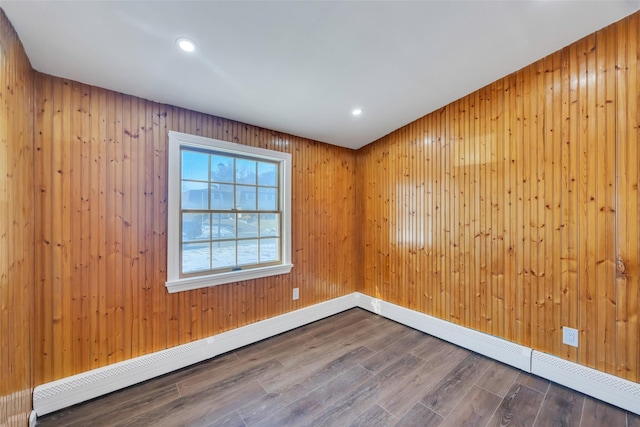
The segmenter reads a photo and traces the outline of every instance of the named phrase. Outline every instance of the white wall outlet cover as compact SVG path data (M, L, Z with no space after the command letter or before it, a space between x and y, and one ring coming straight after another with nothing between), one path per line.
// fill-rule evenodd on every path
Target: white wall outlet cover
M293 300L298 300L299 298L299 288L293 288Z
M573 328L565 327L563 327L563 343L571 346L578 347L578 330Z

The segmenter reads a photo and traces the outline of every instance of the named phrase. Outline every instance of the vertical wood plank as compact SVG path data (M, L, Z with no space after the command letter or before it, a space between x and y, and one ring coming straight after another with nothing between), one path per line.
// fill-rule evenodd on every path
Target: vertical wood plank
M529 337L525 330L526 317L525 280L525 262L524 258L525 246L525 225L524 214L525 210L523 165L524 139L524 71L520 70L515 75L514 134L514 143L513 147L515 171L514 170L516 215L513 219L514 251L516 256L514 276L515 298L515 341L520 342L529 342Z
M471 108L470 97L468 96L463 99L463 116L461 120L462 128L461 142L463 146L464 160L464 179L461 185L464 193L461 216L463 224L461 229L459 238L462 245L463 256L462 263L464 270L464 274L461 285L464 289L463 312L463 317L460 324L467 326L471 323L472 280L473 265L471 256L472 252L473 237L474 233L472 227L472 206L471 197L473 158L470 122L471 124Z
M495 333L501 336L506 336L506 322L505 313L508 308L505 304L506 297L505 282L505 264L507 256L505 249L505 221L504 216L508 209L506 198L505 184L508 179L506 175L507 167L506 163L507 148L505 144L507 140L504 133L504 92L505 78L494 83L492 91L493 116L495 124L494 138L494 161L495 195L492 208L492 221L495 226L492 249L492 268L496 291L494 298L494 322L493 329Z
M533 115L532 138L531 150L536 160L531 178L533 190L532 199L532 211L533 225L532 234L534 244L532 250L532 289L535 302L532 326L533 330L532 342L535 348L546 350L548 344L545 339L545 330L546 304L545 285L547 248L545 238L545 199L546 165L545 148L548 143L545 137L545 107L544 84L546 57L536 63L534 67L535 79L533 91L535 95L531 97Z
M480 330L488 333L490 329L490 304L487 303L491 297L489 289L490 283L489 262L490 264L490 217L487 216L488 207L489 203L488 199L490 194L489 177L487 165L490 160L489 154L490 147L487 142L488 138L487 119L490 115L487 110L487 90L485 89L480 91L479 98L479 114L480 166L480 187L479 192L480 196L479 211L480 241L480 274L479 287L480 317L481 323L477 325Z
M34 353L40 356L40 363L35 366L34 371L36 379L53 372L53 322L48 320L53 318L51 275L53 267L52 252L51 248L53 240L52 227L52 214L45 215L44 212L52 212L53 185L51 172L52 162L52 148L45 135L51 135L53 128L53 98L52 78L39 78L37 82L37 95L41 100L36 145L37 161L36 180L38 184L39 192L36 201L37 205L36 230L36 269L38 273L37 280L35 308L37 315L35 323L40 333L35 343ZM49 286L45 286L48 282Z
M470 119L473 120L471 126L473 130L471 143L473 156L473 185L471 189L473 196L471 214L473 244L471 246L474 270L471 284L470 315L470 325L479 325L481 322L481 273L481 256L482 226L480 222L480 207L482 179L480 175L481 163L480 134L480 126L479 122L480 112L480 101L479 92L475 92L471 97L471 104L472 106Z
M577 270L577 249L578 231L576 219L577 205L577 178L576 173L577 151L577 120L571 120L578 115L577 103L578 89L578 79L570 77L577 74L576 63L577 46L574 44L562 50L562 100L561 115L562 119L561 142L562 146L561 153L561 184L562 188L560 222L561 232L560 238L561 242L560 317L559 325L577 328L578 323L577 308L578 287ZM560 353L569 360L576 361L577 351L574 346L563 345Z
M580 333L579 362L589 366L596 366L597 345L596 330L597 320L596 300L595 241L589 244L589 236L598 236L595 221L596 212L595 197L596 156L595 113L595 36L591 35L580 41L578 55L580 75L580 89L579 93L580 105L579 127L580 183L579 195L580 215L580 257L579 266L580 270L579 327Z
M137 293L139 280L138 273L139 265L136 255L138 242L137 230L141 229L136 214L138 208L136 196L138 191L136 175L137 169L133 165L137 159L137 154L134 149L136 133L132 125L132 112L136 110L132 103L132 98L122 98L122 110L121 129L115 133L122 137L122 185L125 190L122 199L122 282L119 291L124 305L129 301L138 301ZM130 358L132 354L140 354L140 336L138 324L138 317L139 309L135 304L130 310L123 310L123 343L131 342L131 346L123 349L123 358Z
M637 182L637 168L633 168L633 173L629 168L628 160L637 158L637 154L633 149L629 150L630 132L627 114L631 112L629 106L627 81L635 66L628 54L630 47L629 27L631 19L628 18L620 22L617 29L617 36L618 42L615 54L616 83L615 87L617 128L616 129L616 146L617 150L615 162L616 178L616 202L615 209L618 214L616 218L615 265L616 337L615 363L616 375L629 379L630 370L629 365L636 365L628 359L627 347L633 347L628 338L627 332L628 324L629 276L633 276L633 265L628 261L629 255L635 252L628 235L637 236L637 231L633 226L633 212L638 212L629 205L629 199L633 199L633 182ZM627 266L631 267L629 272L625 271ZM632 375L633 381L636 375Z
M515 96L516 76L513 74L505 78L504 99L503 105L504 113L504 126L502 131L505 139L504 144L505 149L504 158L505 169L504 174L505 210L503 215L504 219L503 231L504 235L504 251L505 256L503 277L505 290L504 336L511 341L516 341L515 313L517 300L517 283L513 279L516 274L516 234L514 229L516 225L516 187L515 180L516 172L515 143L514 139L515 119L512 107L515 103Z

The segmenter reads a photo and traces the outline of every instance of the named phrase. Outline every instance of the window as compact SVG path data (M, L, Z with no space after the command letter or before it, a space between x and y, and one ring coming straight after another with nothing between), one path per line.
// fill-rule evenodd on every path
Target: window
M171 131L169 135L168 204L168 235L167 286L169 293L287 273L291 271L290 228L290 204L291 158L290 154L180 133Z

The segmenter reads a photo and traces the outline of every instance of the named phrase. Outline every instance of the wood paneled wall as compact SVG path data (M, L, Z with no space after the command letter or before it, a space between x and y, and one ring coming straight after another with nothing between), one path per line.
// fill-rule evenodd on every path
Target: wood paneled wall
M181 344L353 292L356 287L356 266L350 255L356 252L356 211L353 197L355 178L355 152L349 150L152 102L36 73L36 240L35 247L37 288L35 298L35 380L38 384ZM174 294L166 292L167 131L178 131L288 152L293 156L292 249L294 267L291 274ZM293 287L300 288L300 300L292 301Z
M0 104L0 245L1 417L21 421L30 408L31 386L188 342L358 290L368 294L638 382L640 378L638 302L640 298L640 247L638 181L638 13L396 131L357 152L132 97L33 72L5 15L0 14ZM293 156L293 272L288 275L174 294L166 293L166 148L169 129L290 152ZM561 325L580 329L579 349L562 345ZM300 287L300 301L291 301L291 288Z
M362 228L364 293L638 382L640 369L638 302L640 297L638 167L640 162L638 144L639 17L637 13L398 130L358 152L358 192L365 210ZM579 329L579 348L562 344L562 325Z
M18 36L0 8L0 426L26 426L31 409L32 374L31 363L31 318L34 281L33 264L33 202L34 196L33 171L33 73Z

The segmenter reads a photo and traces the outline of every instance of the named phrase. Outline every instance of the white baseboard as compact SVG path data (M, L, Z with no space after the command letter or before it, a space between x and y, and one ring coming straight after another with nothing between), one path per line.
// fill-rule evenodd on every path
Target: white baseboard
M480 332L409 309L362 294L356 294L356 300L357 306L405 325L491 358L525 371L530 372L531 349L491 335Z
M532 358L532 373L611 404L640 415L640 384L587 367L541 352L533 351Z
M211 337L114 364L41 385L35 388L33 395L34 412L39 416L127 387L239 348L355 307L359 307L395 321L517 368L535 374L635 413L640 414L640 384L635 383L539 352L520 345L356 292L351 294L222 333Z
M38 416L44 415L141 382L176 370L296 328L354 307L354 298L352 294L344 296L219 334L214 336L110 365L37 386L33 394L33 407Z

